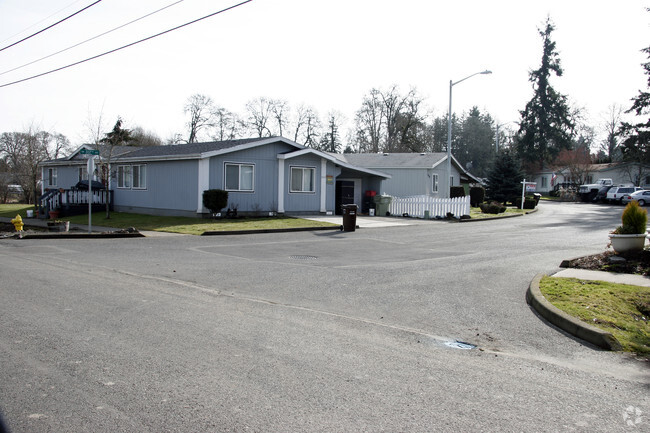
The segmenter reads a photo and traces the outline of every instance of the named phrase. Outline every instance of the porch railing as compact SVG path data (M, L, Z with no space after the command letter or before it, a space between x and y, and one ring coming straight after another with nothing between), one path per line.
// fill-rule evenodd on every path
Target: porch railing
M82 189L49 189L41 197L39 202L40 208L40 214L46 217L50 211L56 210L60 210L60 216L81 214L87 211L89 200L93 211L98 211L105 208L107 197L109 197L110 210L112 210L113 204L113 191L101 190L97 189L90 191Z

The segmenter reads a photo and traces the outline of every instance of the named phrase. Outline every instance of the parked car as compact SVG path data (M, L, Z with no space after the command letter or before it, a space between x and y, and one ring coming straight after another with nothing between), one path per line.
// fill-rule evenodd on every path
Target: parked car
M611 188L607 194L607 201L611 203L615 203L622 204L622 199L624 195L629 195L636 191L643 190L639 187L629 186L620 186L618 187Z
M607 193L613 188L617 188L609 184L609 186L605 186L601 188L593 199L593 202L597 202L606 203L607 201Z
M641 190L628 194L627 194L622 197L622 203L626 204L632 201L636 200L640 206L644 206L646 203L650 203L650 190Z

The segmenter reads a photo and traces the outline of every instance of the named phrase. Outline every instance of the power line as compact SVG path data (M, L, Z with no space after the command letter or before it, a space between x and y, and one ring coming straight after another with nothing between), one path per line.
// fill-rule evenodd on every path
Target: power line
M144 42L187 26L211 17L236 8L254 0L246 0L242 2L197 19L159 33L106 52L96 55L74 63L26 78L12 82L0 85L1 88L16 84L36 78L46 75L84 63L121 50L135 45Z
M80 13L102 1L103 0L96 0L95 2L72 14L45 28L33 34L0 49L1 52L9 48L27 40L53 27Z
M175 2L143 16L124 24L88 39L73 45L61 50L40 58L12 69L7 70L0 73L0 75L15 71L22 68L33 64L38 62L69 50L91 41L105 35L113 32L150 16L162 11L185 0L179 0Z
M0 43L4 43L4 42L13 38L23 33L41 23L56 15L64 10L81 1L82 0L77 0L62 9L61 9L44 18L37 22L18 32L0 41Z

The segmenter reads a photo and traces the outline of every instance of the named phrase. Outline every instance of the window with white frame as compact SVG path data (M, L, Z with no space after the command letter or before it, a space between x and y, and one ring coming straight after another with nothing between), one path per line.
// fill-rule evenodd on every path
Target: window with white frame
M137 165L119 165L117 168L117 187L125 189L146 189L146 165Z
M132 189L146 189L146 165L133 165L131 175L132 173Z
M432 190L431 188L432 193L437 193L438 191L438 174L432 174Z
M450 186L454 186L454 177L452 176L450 176L449 183Z
M87 168L88 167L78 167L78 181L86 180L88 179Z
M315 167L291 167L291 173L290 192L295 193L311 193L315 192Z
M541 179L541 186L542 188L546 188L547 186L547 178L546 176L542 176Z
M131 165L121 165L117 167L117 188L131 188Z
M48 168L47 171L47 185L50 186L56 186L57 184L57 168Z
M252 164L230 163L225 163L225 189L228 191L239 191L250 192L254 191L254 170L255 166Z

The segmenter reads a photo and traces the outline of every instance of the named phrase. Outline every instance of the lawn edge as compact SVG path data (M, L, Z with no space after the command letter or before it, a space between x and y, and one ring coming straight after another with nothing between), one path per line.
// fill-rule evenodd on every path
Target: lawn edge
M536 275L530 284L526 294L526 301L536 312L550 323L572 335L606 350L617 351L622 350L622 346L613 334L595 327L576 318L559 309L550 303L542 294L539 285L540 281L547 274L541 273Z

